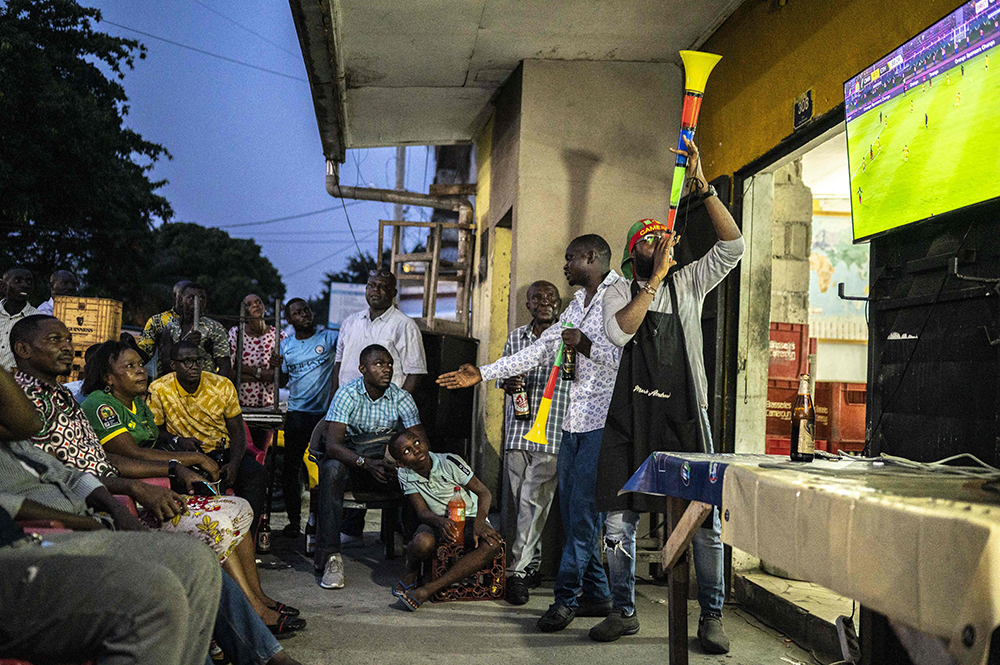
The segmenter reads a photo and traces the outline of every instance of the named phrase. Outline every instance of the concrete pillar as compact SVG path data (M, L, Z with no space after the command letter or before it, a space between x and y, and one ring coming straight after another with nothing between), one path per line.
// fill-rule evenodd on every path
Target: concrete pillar
M801 324L808 324L809 262L811 244L812 192L803 182L801 159L797 159L774 172L772 240L771 321Z

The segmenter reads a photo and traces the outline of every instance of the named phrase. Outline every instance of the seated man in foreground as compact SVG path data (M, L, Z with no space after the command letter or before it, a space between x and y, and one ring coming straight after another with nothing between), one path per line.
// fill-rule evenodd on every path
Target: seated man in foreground
M174 371L150 384L148 405L157 426L164 427L174 438L174 443L183 449L199 450L212 458L220 467L222 484L220 492L232 486L236 494L249 502L254 514L251 530L255 535L264 504L267 479L264 467L251 457L246 455L246 432L236 390L231 381L224 376L203 371L200 365L198 347L187 341L181 341L171 346L171 359Z
M321 587L326 589L343 588L344 582L340 536L343 513L344 493L348 490L384 493L399 492L394 483L388 484L394 473L393 467L384 461L387 442L401 427L426 439L414 399L410 394L392 383L393 358L384 347L373 343L361 352L359 369L362 376L341 386L335 394L326 417L325 451L320 464L319 503L317 509L317 543L314 562L317 572L322 571Z
M440 590L476 573L492 561L503 544L502 536L492 528L487 518L491 502L491 493L473 473L464 460L455 454L430 453L424 436L407 431L394 435L388 449L399 465L398 477L403 492L411 502L420 523L407 549L405 574L393 591L406 610L415 611L425 601ZM416 581L421 562L433 556L439 543L462 542L467 553L439 578L416 588ZM465 502L464 529L448 518L448 504L457 489Z

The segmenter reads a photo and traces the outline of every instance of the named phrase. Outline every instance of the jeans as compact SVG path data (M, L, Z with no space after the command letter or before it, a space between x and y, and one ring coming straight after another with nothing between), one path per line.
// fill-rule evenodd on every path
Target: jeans
M150 665L164 663L204 665L219 605L221 572L217 559L208 547L193 539L152 532L116 532L100 531L87 533L60 533L43 536L51 545L0 549L0 607L5 608L0 640L0 652L6 657L63 662L93 659L108 665Z
M256 613L237 583L228 575L222 575L222 590L215 625L214 636L219 645L232 662L241 665L266 665L282 648L274 636Z
M539 570L541 561L541 537L551 506L557 484L557 456L546 452L532 452L521 450L506 450L504 460L514 502L517 507L516 535L511 546L507 571L508 575L522 575Z
M603 429L580 433L563 431L557 463L557 474L560 491L560 505L566 538L554 589L556 602L570 608L578 607L578 596L582 589L582 597L589 602L602 601L609 597L608 580L601 562L599 548L602 517L595 509L595 492L598 460L603 434Z
M339 553L341 548L340 534L343 517L344 494L347 490L377 492L382 495L394 491L402 496L397 482L393 478L386 484L378 482L369 472L359 468L350 468L338 460L328 459L320 462L320 474L318 490L318 506L315 510L317 520L316 547L314 565L316 569L322 569L331 555Z
M608 559L614 605L630 615L634 610L635 560L635 530L640 515L632 511L622 510L608 513L605 523L605 541ZM721 616L725 598L723 546L721 542L721 526L718 507L712 507L712 528L699 528L692 539L694 554L694 564L698 587L698 599L702 616L709 615ZM702 408L700 423L710 453L712 448L707 412Z
M281 475L283 496L290 525L301 526L301 491L300 474L303 456L309 444L314 427L324 419L324 413L312 413L297 411L288 411L284 429L284 448L283 463Z

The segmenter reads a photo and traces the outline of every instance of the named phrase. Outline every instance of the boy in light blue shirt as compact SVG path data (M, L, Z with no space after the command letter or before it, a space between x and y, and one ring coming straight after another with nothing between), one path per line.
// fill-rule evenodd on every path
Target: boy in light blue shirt
M493 529L487 519L492 497L490 492L461 457L453 454L431 453L422 435L411 431L402 431L389 442L389 452L399 465L397 475L404 494L412 504L420 523L407 549L405 574L392 591L406 610L415 611L428 598L442 589L479 571L495 558L503 543L502 536ZM415 583L421 562L434 554L440 542L463 542L466 553L442 576L419 587ZM457 487L466 505L464 533L459 533L458 526L448 518L448 504Z

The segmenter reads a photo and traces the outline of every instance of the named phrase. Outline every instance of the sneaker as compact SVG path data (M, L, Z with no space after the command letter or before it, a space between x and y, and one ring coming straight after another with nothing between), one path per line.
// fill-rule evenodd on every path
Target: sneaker
M515 575L507 578L506 583L505 599L509 604L517 606L523 605L527 603L529 599L529 591L524 578Z
M524 578L525 584L528 589L535 589L540 587L542 582L542 576L540 572L536 570L532 571L528 571Z
M580 617L608 617L614 606L610 597L602 600L595 601L581 600L575 612L575 616Z
M564 629L572 622L575 616L574 610L560 603L553 603L537 622L537 628L543 632L556 632Z
M327 561L319 586L325 589L338 589L343 588L345 584L342 558L340 554L333 554Z
M594 626L589 632L589 636L592 640L600 642L612 642L624 635L635 635L639 630L639 623L636 611L630 616L626 616L621 608L614 608L603 621Z
M709 615L704 615L699 619L698 634L698 638L703 650L708 653L715 654L723 654L729 652L730 648L730 641L723 628L721 616Z

